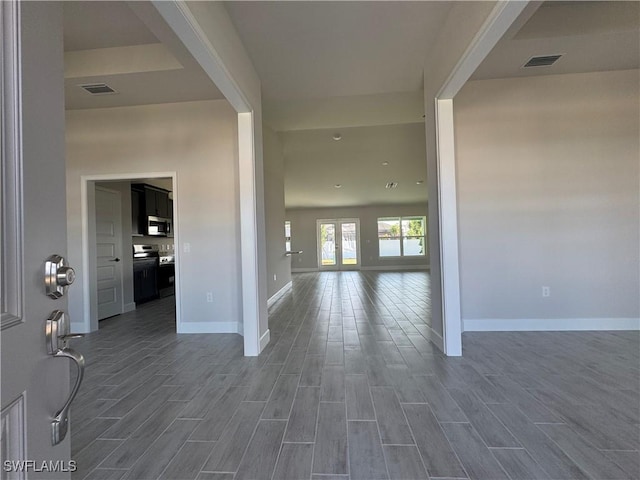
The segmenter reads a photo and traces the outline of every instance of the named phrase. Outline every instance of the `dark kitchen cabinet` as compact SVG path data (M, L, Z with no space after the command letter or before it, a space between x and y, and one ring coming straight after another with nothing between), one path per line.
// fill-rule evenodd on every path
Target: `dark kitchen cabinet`
M148 216L173 219L173 200L169 198L169 191L148 185L144 184L132 184L131 191L132 235L148 235Z
M167 191L161 191L149 187L145 187L145 209L148 216L154 216L164 218L169 218L169 210L168 205L169 199Z
M136 304L141 303L158 298L159 294L158 287L158 265L157 258L137 261L134 260L133 272L134 282L134 300Z
M132 188L131 195L131 221L132 235L135 236L146 235L146 224L144 210L144 190L140 189Z
M175 294L175 265L172 263L161 263L158 270L158 288L160 298Z

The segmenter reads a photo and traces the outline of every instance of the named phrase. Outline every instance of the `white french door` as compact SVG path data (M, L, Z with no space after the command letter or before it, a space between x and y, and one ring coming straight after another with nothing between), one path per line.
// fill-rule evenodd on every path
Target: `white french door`
M356 218L352 219L317 219L318 270L356 270L360 268L360 247L359 240L360 234L359 223L359 219Z

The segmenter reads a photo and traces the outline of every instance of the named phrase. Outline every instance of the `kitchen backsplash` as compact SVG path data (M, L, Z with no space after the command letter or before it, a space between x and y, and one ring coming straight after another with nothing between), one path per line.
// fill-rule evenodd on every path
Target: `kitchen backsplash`
M174 253L174 239L170 237L144 236L139 237L134 237L132 244L136 245L145 244L157 245L160 252L163 253Z

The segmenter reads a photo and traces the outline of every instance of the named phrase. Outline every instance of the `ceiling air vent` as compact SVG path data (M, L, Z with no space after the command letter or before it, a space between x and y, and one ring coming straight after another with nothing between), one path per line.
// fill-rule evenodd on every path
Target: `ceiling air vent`
M396 182L388 182L385 186L386 189L393 189L397 187L398 185L398 183Z
M530 58L523 67L527 68L530 67L551 66L563 55L559 54L557 55L535 56Z
M103 83L98 83L96 84L84 84L79 86L88 92L93 95L106 95L119 93L107 85Z

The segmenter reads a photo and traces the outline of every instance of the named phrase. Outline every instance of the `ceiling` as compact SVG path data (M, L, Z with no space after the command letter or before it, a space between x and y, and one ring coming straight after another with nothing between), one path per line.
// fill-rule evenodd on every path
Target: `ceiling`
M429 47L435 40L453 2L407 2L389 1L373 2L341 1L316 2L243 1L225 3L226 7L260 77L264 96L268 100L294 100L378 94L392 92L417 91L422 88L423 70Z
M429 66L430 50L452 6L462 2L334 1L230 1L225 5L261 79L266 121L277 130L329 127L332 120L338 125L364 125L371 121L371 113L364 108L356 119L352 99L356 97L375 102L377 96L398 95L393 115L386 121L378 115L374 124L409 122L416 109L424 106L408 103L400 94L414 94L422 90L423 69ZM640 1L533 1L476 71L472 79L482 79L638 68L640 57ZM531 56L563 53L563 57L552 67L520 68ZM393 105L384 99L386 107ZM333 103L328 112L327 102Z
M417 180L426 180L422 87L424 67L429 65L430 51L454 3L429 1L327 1L291 2L233 1L224 3L262 81L265 123L281 133L285 159L285 195L287 207L333 206L427 202L426 184L416 185ZM84 1L64 3L65 91L67 109L110 107L224 98L149 2L104 2ZM532 2L479 67L471 79L482 79L637 68L640 57L640 2L553 2ZM554 66L523 69L522 65L533 55L565 54ZM118 95L90 96L77 84L105 82L118 91ZM399 182L397 188L389 191L383 187L389 181ZM330 138L337 130L344 136L338 143Z
M346 128L338 130L321 129L284 132L281 137L284 145L285 205L289 208L371 205L421 203L426 204L427 198L426 182L419 184L415 182L426 180L425 141L424 123L412 124ZM395 182L399 185L392 190L384 187L389 182ZM338 141L332 138L337 132L343 137ZM336 183L342 187L335 188Z
M415 181L426 177L423 123L424 101L422 97L423 69L429 65L430 50L454 2L226 2L226 7L242 39L262 82L265 122L281 133L285 152L285 202L288 208L302 207L427 202L426 185L416 185ZM637 68L639 59L639 2L553 2L531 3L476 71L472 79L482 79ZM522 65L533 55L565 54L554 66L523 69ZM399 187L392 191L383 189L386 181L398 181ZM335 131L343 133L343 140L336 142L330 138ZM380 165L384 158L395 160L388 168ZM406 142L418 141L412 145L395 141L400 137ZM343 184L339 190L333 187L335 183ZM423 140L416 140L419 131Z
M526 12L524 17L515 23L484 60L472 77L473 80L590 72L599 71L636 69L640 67L640 2L628 1L553 1L542 4L533 14ZM553 66L543 67L521 68L533 56L548 55L563 54Z
M65 103L68 110L220 99L224 98L209 78L191 56L149 2L93 1L68 1L63 3L65 66ZM118 93L92 96L78 85L104 82Z

